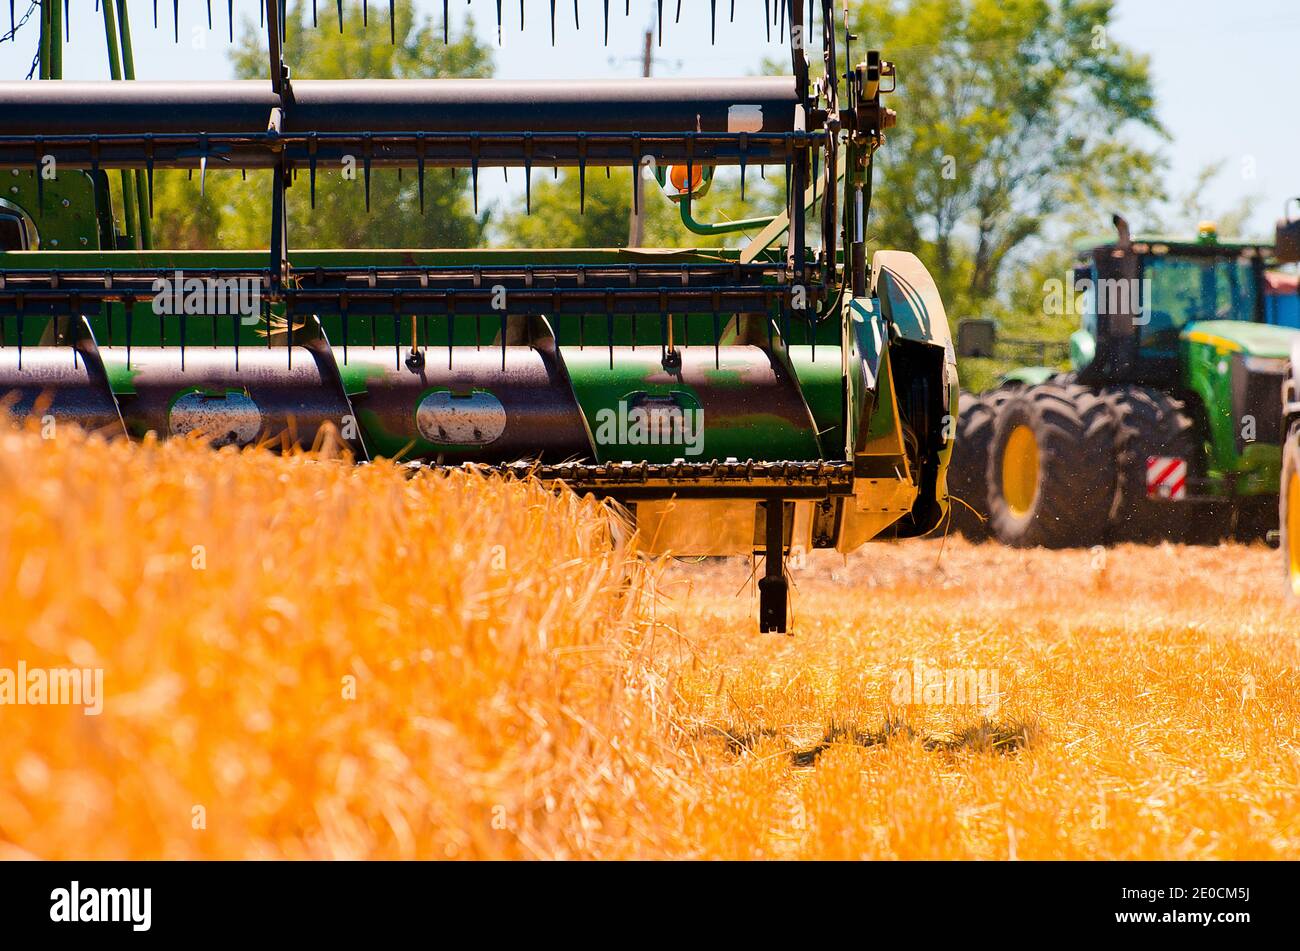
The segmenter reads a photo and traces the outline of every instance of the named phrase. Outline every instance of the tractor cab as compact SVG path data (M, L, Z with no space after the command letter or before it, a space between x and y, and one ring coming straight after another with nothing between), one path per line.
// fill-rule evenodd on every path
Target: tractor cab
M1081 328L1071 337L1071 364L1081 377L1095 384L1176 381L1180 376L1185 342L1209 335L1237 341L1243 336L1268 350L1268 331L1254 332L1238 325L1266 323L1264 264L1273 250L1268 244L1219 241L1214 224L1203 223L1194 242L1153 237L1129 237L1121 219L1117 220L1121 240L1099 245L1085 245L1083 259L1074 274L1076 291L1082 295Z

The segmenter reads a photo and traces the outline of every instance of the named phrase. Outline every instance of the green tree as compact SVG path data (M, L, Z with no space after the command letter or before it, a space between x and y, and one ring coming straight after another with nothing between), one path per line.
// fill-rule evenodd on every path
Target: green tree
M877 158L872 241L917 252L932 269L953 317L1005 312L1009 303L1001 285L1010 264L1021 265L1074 229L1103 231L1113 210L1141 208L1158 195L1159 155L1139 142L1141 130L1161 136L1147 60L1122 45L1110 34L1113 0L891 0L857 5L854 32L898 65L898 91L888 99L900 119Z
M306 168L301 169L288 195L290 247L469 247L482 243L487 223L487 211L474 214L464 173L454 179L446 168L426 171L425 214L420 214L415 171L373 170L370 209L367 213L362 169L358 166L355 179L344 179L340 169L319 168L314 210L311 206ZM287 17L286 57L296 78L373 78L488 77L493 69L491 52L476 40L471 24L444 46L442 24L427 16L416 20L410 4L396 5L396 44L391 44L386 9L372 3L368 28L363 28L360 1L350 0L345 8L343 35L339 35L334 18L322 12L317 29L310 25L310 3L296 0ZM267 247L270 234L270 173L209 170L201 182L199 173L157 172L155 188L154 242L158 247ZM242 79L266 78L268 60L263 29L246 19L239 45L232 54L235 76Z

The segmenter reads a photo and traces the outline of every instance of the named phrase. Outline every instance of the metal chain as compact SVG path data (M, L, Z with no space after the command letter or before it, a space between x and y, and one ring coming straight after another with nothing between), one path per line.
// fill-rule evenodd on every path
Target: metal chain
M39 0L31 0L30 6L26 12L11 28L0 35L0 42L11 41L15 39L18 30L24 26L39 7Z
M29 7L25 13L6 31L0 35L0 43L8 41L16 41L17 32L25 25L40 6L39 0L31 0ZM25 78L31 80L39 68L40 51L38 42L38 48L33 58L31 66Z

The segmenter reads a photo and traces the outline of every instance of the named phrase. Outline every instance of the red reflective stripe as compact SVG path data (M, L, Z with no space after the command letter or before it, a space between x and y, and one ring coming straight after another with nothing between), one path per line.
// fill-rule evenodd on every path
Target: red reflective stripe
M1168 477L1174 473L1174 471L1184 464L1180 459L1173 459L1169 463L1156 477L1152 478L1149 466L1148 471L1148 485L1158 485L1164 483Z

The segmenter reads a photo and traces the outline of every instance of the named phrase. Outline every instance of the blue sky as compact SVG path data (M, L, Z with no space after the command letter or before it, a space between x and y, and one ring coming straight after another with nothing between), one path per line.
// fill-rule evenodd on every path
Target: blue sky
M1297 115L1297 60L1300 56L1300 5L1289 0L1118 0L1113 34L1120 42L1150 56L1162 119L1172 139L1163 147L1170 163L1165 187L1174 195L1187 189L1199 170L1212 161L1226 160L1225 170L1209 193L1215 208L1231 208L1248 195L1260 200L1249 226L1258 235L1268 234L1287 197L1300 194L1300 122ZM543 0L528 0L526 29L520 32L518 0L504 0L506 26L497 57L497 75L509 78L582 78L637 74L642 30L654 20L655 0L631 0L631 17L623 16L624 0L613 0L609 48L601 45L602 0L579 0L583 31L574 31L572 0L559 0L556 48L550 48L549 4ZM737 22L727 23L730 0L719 0L718 46L710 46L708 0L684 0L681 24L673 24L674 0L666 0L665 44L656 50L658 74L702 77L752 73L764 58L782 56L781 45L765 40L761 0L736 0ZM230 74L226 33L226 0L212 0L214 31L207 33L205 0L181 0L180 45L172 43L171 0L159 1L160 29L152 26L152 0L129 0L139 78L219 79ZM93 0L73 0L72 40L65 54L65 76L93 80L107 75L101 22ZM37 39L34 21L21 31L17 43L0 43L0 77L19 79L26 73ZM450 0L454 20L473 10L482 37L495 43L495 0ZM257 20L256 0L235 0L236 15ZM376 17L371 29L382 29L388 0L369 0ZM400 0L432 14L441 13L441 0ZM318 0L321 17L329 23L335 3ZM0 30L8 26L7 3L0 2ZM16 0L20 17L30 0Z

